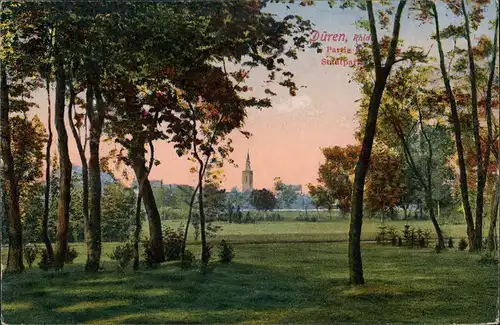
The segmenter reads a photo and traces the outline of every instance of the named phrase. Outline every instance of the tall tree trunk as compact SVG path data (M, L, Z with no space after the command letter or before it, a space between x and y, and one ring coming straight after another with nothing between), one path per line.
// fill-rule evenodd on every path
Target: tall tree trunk
M51 264L54 260L54 254L52 246L49 238L48 229L49 208L50 200L50 189L51 181L50 183L51 167L51 147L53 139L52 129L52 125L50 89L50 80L48 76L46 80L47 102L48 106L47 110L48 116L48 137L46 149L46 155L45 160L46 164L45 177L44 202L44 209L42 222L41 237L45 245L49 261Z
M465 21L466 38L468 51L469 67L469 76L471 91L472 110L473 130L476 153L477 171L477 182L476 205L475 244L475 250L477 251L481 250L482 245L484 198L484 191L486 183L486 167L483 162L480 138L477 93L477 77L470 31L469 18L465 2L465 0L461 0L461 6Z
M192 216L192 212L195 198L199 188L199 183L191 195L189 206L188 217L183 239L182 247L181 252L181 262L183 262L185 257L185 252L189 227L191 220Z
M134 256L133 269L138 271L139 266L139 262L140 256L139 249L140 235L142 227L140 215L142 202L141 191L144 185L145 178L141 180L137 179L138 185L138 194L136 208L135 222L134 241ZM149 141L150 149L150 156L149 167L146 174L146 178L150 173L154 164L154 147L152 141Z
M497 240L498 240L495 235L496 227L498 220L499 209L500 193L500 174L497 178L495 187L493 193L491 203L490 216L490 223L487 241L488 246L488 250L493 251L498 249L498 245Z
M143 147L138 146L135 148L131 149L131 153L133 161L133 168L137 179L143 179L144 181L140 194L144 204L148 218L150 238L152 246L154 258L156 263L160 263L165 261L163 246L163 240L160 215L158 211L151 185L147 176L147 173L145 165L145 153Z
M138 193L136 207L135 221L134 240L134 256L133 267L134 271L139 269L140 255L139 246L140 238L140 234L142 229L141 220L140 214L141 210L142 199L140 193L140 188L139 186ZM139 181L138 184L140 184Z
M10 104L9 99L9 86L7 83L7 75L4 61L0 65L1 73L1 112L0 116L1 136L1 156L3 163L3 176L4 182L2 190L5 189L7 199L6 201L8 209L7 213L9 246L6 271L9 272L24 272L23 257L22 226L21 221L21 216L19 204L19 192L18 185L15 179L14 166L14 161L11 148L11 133L9 119Z
M92 108L87 112L89 116L90 126L90 136L89 149L90 153L89 164L90 205L89 225L90 235L90 246L88 252L85 268L86 272L96 272L99 270L102 247L101 230L101 193L102 193L100 160L99 156L100 146L100 139L102 131L102 126L104 119L104 104L100 90L98 85L99 81L97 77L91 81L97 103L95 112Z
M471 206L469 200L466 166L464 156L464 151L461 136L461 124L458 116L458 112L455 97L452 90L450 81L444 60L445 56L442 46L440 35L439 19L435 3L430 0L430 3L435 22L435 28L436 40L438 47L440 66L441 71L446 91L450 104L453 125L456 143L459 165L460 185L462 200L467 227L467 231L469 242L469 247L474 251L476 246L474 224Z
M206 235L206 231L205 218L203 200L203 182L201 173L200 171L198 189L198 200L200 219L200 230L202 245L202 262L203 266L207 266L209 261L210 255L209 248L207 245ZM202 167L199 168L202 169Z
M58 145L60 161L60 193L58 205L58 220L56 241L55 260L57 266L62 267L66 258L68 247L68 233L71 193L71 188L72 166L69 155L68 138L64 121L65 105L65 96L66 78L63 60L59 53L56 57L56 87L55 110L55 123L58 136Z
M355 170L355 176L351 203L352 207L351 214L349 236L349 245L348 249L350 280L351 284L364 284L360 243L361 235L363 212L363 201L365 180L369 165L374 138L375 136L378 113L387 79L389 75L395 60L396 51L399 40L400 22L403 10L407 0L400 0L395 17L392 38L388 56L384 67L381 62L380 45L378 41L375 18L372 1L368 0L367 6L372 42L372 51L375 64L375 70L376 78L372 95L370 100L368 113L360 155Z
M434 203L432 187L432 169L433 151L432 144L429 137L428 137L424 127L422 113L419 106L419 122L421 127L421 131L424 138L427 144L429 153L427 161L427 184L426 188L427 196L427 206L429 211L430 217L435 229L438 240L438 247L445 248L445 244L443 235L435 215L434 208ZM439 209L439 201L438 203L438 211Z
M74 122L73 117L73 111L76 95L73 87L70 81L70 102L68 108L68 119L71 131L77 147L82 167L82 182L83 192L82 203L84 222L85 241L87 246L87 253L90 254L91 249L90 245L91 241L91 232L89 228L89 181L87 160L85 154L85 149L81 142L81 139ZM89 86L86 92L87 110L92 109L93 94L93 90L91 86Z
M486 96L486 106L485 104L488 132L488 137L485 160L485 173L487 173L489 169L489 164L493 141L492 114L492 88L495 75L496 59L498 43L499 17L499 6L497 1L496 8L497 14L495 22L495 31L493 45L493 52L489 72ZM496 243L495 232L498 215L498 208L500 192L500 175L497 175L496 185L494 191L491 203L490 216L490 225L487 240L489 250L494 250L497 248Z

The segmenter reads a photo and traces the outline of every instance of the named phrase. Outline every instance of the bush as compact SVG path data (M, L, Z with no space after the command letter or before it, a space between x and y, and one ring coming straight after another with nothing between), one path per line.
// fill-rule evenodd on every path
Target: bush
M39 248L35 245L31 246L25 246L24 249L24 255L27 265L28 263L29 268L31 268L39 252Z
M65 258L65 263L68 264L73 264L73 262L76 258L78 256L78 252L72 247L68 246L68 249Z
M468 245L467 241L463 238L460 239L462 240L460 240L458 245L458 249L462 251L466 249Z
M397 245L399 236L397 235L397 231L394 226L388 227L383 223L382 225L378 227L379 229L375 237L377 244L385 244L392 243L393 246Z
M265 218L266 221L283 221L284 219L285 218L278 213L273 213L275 212L268 214Z
M162 220L181 220L187 217L187 212L181 209L176 209L169 207L167 207L163 206L159 208L159 212Z
M39 268L45 271L52 267L52 263L49 259L49 257L46 249L42 249L41 252L41 260L38 264Z
M220 262L224 263L228 263L231 262L235 255L234 252L232 245L227 243L225 240L222 240L219 246L219 253L218 253L220 260Z
M185 268L190 267L195 260L195 256L190 250L186 249L184 253L184 258L182 259L181 266Z
M317 216L312 216L310 217L306 215L299 214L298 218L297 216L296 219L298 221L315 222L319 221Z
M498 260L497 256L495 256L492 252L488 251L484 253L482 253L480 258L478 262L481 264L498 264L499 261Z
M111 254L108 255L111 259L117 261L119 269L123 271L129 264L133 259L134 257L134 247L132 243L127 243L123 245L116 246Z
M169 227L164 228L164 247L165 259L168 261L175 260L179 260L181 256L183 240L184 236L182 227L180 227L175 231Z

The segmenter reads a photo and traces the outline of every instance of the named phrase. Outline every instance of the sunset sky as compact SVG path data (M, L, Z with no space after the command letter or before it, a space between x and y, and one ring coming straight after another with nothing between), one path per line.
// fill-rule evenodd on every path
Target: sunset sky
M354 130L357 125L354 114L357 108L355 101L359 98L358 85L349 82L349 74L352 68L332 65L321 65L321 59L326 57L326 46L355 48L354 34L368 34L368 32L356 29L353 25L356 20L365 17L366 13L358 10L330 9L326 3L320 1L316 6L301 7L297 4L289 4L290 10L283 4L271 4L265 10L276 14L280 17L291 14L297 14L312 21L315 29L321 32L326 31L331 34L344 33L347 37L347 43L333 43L325 44L323 53L319 54L313 49L299 55L299 60L290 61L289 68L295 75L296 84L308 87L299 89L296 97L290 97L286 91L279 91L277 96L272 99L273 107L261 111L249 110L245 129L254 135L249 139L234 131L233 141L234 149L232 157L239 166L236 168L229 165L224 166L225 177L224 186L229 189L235 186L241 189L241 172L244 168L247 151L249 150L254 174L254 188L272 187L274 177L280 176L285 183L300 184L315 183L319 164L323 161L320 148L337 145L342 146L354 143ZM168 143L155 143L157 158L161 161L160 165L153 168L150 179L162 179L165 184L194 184L195 178L189 171L191 164L186 157L179 158ZM429 49L434 43L430 38L434 25L421 25L412 19L407 19L405 14L400 36L408 44L417 45ZM251 71L248 87L253 87L254 94L263 96L265 87L262 82L267 74L263 69ZM41 108L35 112L42 120L46 121L46 96L43 90L35 93L35 99ZM70 134L71 159L74 165L81 165L73 138ZM451 17L442 16L441 25L449 24ZM476 36L485 33L492 36L493 32L483 28ZM104 145L103 155L110 146ZM493 17L494 11L489 10L489 16ZM57 136L53 127L54 136Z

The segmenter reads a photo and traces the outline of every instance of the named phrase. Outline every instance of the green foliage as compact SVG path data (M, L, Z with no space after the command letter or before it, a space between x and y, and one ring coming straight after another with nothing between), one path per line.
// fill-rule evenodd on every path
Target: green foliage
M190 267L196 259L195 256L190 250L186 249L184 253L184 256L181 263L181 267L186 268Z
M78 253L76 249L72 246L68 246L68 248L64 261L65 264L73 264L74 260L78 257Z
M266 189L262 189L258 190L256 189L251 192L250 198L250 202L252 206L259 210L263 210L266 211L274 209L274 208L276 204L276 198L274 194L270 191Z
M461 238L458 245L458 249L462 251L466 249L468 245L468 243L466 239L465 238Z
M41 250L41 259L39 263L38 264L39 268L45 271L50 270L48 269L52 267L52 261L49 260L49 257L46 249L45 248Z
M274 188L276 192L277 205L281 208L289 208L296 200L298 196L298 193L300 190L299 186L296 185L284 184L279 177L275 178Z
M38 247L35 245L30 245L29 247L27 244L24 248L24 256L29 268L31 268L36 258L39 253L40 252Z
M404 246L411 248L419 247L422 248L428 247L431 236L431 230L427 229L416 228L406 225L403 231L402 230L403 236L403 242Z
M308 216L304 214L298 214L300 215L296 217L297 222L298 221L315 222L319 221L317 216Z
M181 257L182 247L184 235L184 231L182 225L175 231L168 226L164 228L164 235L163 239L164 241L164 245L165 259L168 261L175 260L179 260Z
M382 225L378 227L379 231L377 232L375 237L377 244L386 244L391 243L395 245L399 244L399 238L398 233L395 227L393 226L388 226L384 223L382 223Z
M133 260L135 252L134 251L134 246L132 243L128 242L128 243L121 245L116 246L113 250L111 254L109 254L110 259L116 261L118 266L121 271L125 270L125 269L130 263Z
M496 254L496 252L492 252L488 250L487 250L483 252L482 252L478 261L478 263L483 264L492 264L497 265L499 262L498 257Z
M162 206L158 208L162 220L181 220L186 218L187 214L186 210L176 209L178 208L172 208L168 206Z
M225 263L230 263L233 259L235 255L234 252L233 246L225 241L226 240L222 240L219 246L219 250L218 254L219 256L220 262Z
M136 207L136 196L132 190L119 183L114 183L105 186L103 193L101 208L101 213L102 217L101 222L102 241L124 241L129 237L133 227L133 216L135 215Z

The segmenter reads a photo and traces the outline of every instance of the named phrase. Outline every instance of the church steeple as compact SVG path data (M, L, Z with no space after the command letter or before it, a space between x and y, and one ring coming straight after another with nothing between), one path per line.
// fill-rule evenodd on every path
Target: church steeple
M250 161L249 150L247 153L246 164L245 172L246 171L251 171L251 166Z
M246 163L246 167L244 171L242 171L242 191L244 192L253 190L253 172L251 168L249 152L248 150L247 154Z

